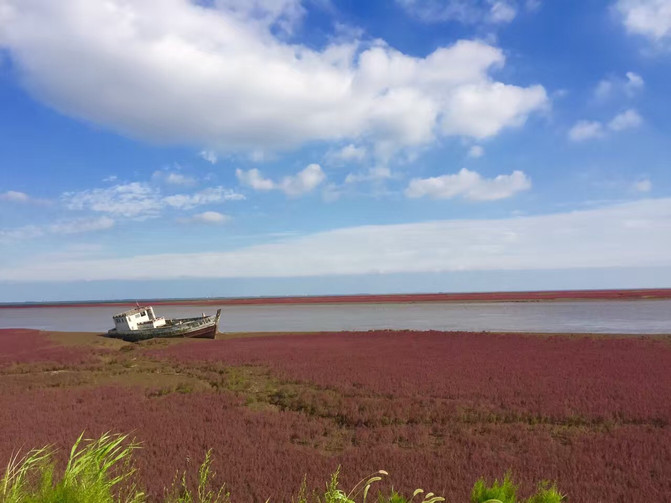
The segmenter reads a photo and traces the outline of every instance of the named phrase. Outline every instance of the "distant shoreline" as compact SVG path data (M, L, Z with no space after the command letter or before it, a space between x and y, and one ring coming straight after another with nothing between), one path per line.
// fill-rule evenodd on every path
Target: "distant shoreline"
M0 309L66 307L74 307L131 306L136 304L169 305L291 305L302 304L411 303L434 302L533 302L566 301L617 300L648 300L671 299L671 288L659 289L621 289L599 290L570 290L502 292L440 293L336 295L267 297L215 298L187 299L149 299L79 302L11 303L0 304Z

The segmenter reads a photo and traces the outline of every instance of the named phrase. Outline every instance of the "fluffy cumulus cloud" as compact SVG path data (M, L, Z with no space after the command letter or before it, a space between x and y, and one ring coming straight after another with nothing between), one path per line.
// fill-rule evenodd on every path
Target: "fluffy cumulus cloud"
M458 197L474 201L487 201L503 199L510 197L521 191L531 189L531 181L522 171L514 171L509 175L499 175L490 179L482 177L479 173L463 168L457 173L422 179L418 178L411 180L405 192L406 196L411 198L428 197L436 199L446 199Z
M568 132L568 137L571 141L578 142L605 137L608 132L618 132L639 127L642 123L643 119L635 109L629 109L615 116L605 124L599 121L592 121L582 120L577 122Z
M667 0L618 0L616 3L616 8L622 16L624 24L628 32L644 36L656 42L671 39L671 1Z
M287 176L276 182L271 179L264 177L259 170L255 168L247 171L236 169L236 175L240 183L257 191L262 191L279 190L290 196L296 197L311 192L325 180L326 176L321 167L317 164L310 164L306 168L294 175Z
M642 124L642 118L635 109L629 109L617 115L611 120L609 122L607 126L610 130L615 131L622 131L627 129L636 128Z
M0 0L0 47L8 53L27 88L35 96L60 111L136 137L171 143L199 145L211 152L289 149L312 140L370 142L379 155L388 155L396 149L425 144L447 134L482 138L493 136L506 127L522 125L530 114L544 108L549 101L542 85L524 87L496 81L490 72L506 63L502 50L481 41L462 40L422 57L409 56L379 41L366 44L356 40L337 42L318 50L288 41L278 33L300 22L302 10L299 1L277 0L193 2L185 0L72 0L64 3L47 0ZM502 21L512 15L501 2L486 2L492 16ZM216 154L203 157L215 161Z
M409 14L425 22L431 23L449 21L457 21L468 24L485 23L507 23L513 20L517 13L514 2L499 0L396 0L396 3L406 10Z
M213 187L189 194L180 194L164 195L159 188L149 184L140 182L121 184L106 188L99 188L75 192L66 192L61 197L61 201L68 210L85 210L104 213L121 217L134 218L157 217L165 208L172 208L180 210L187 210L202 205L219 203L244 199L243 195L222 187Z
M598 121L593 121L581 120L572 126L568 133L568 136L570 140L577 142L583 141L591 139L600 138L604 136L604 128L602 123Z
M236 175L240 183L257 191L269 191L275 189L277 186L275 182L268 178L265 178L257 167L246 171L239 169L236 170Z
M141 255L130 257L46 261L11 266L0 266L0 280L25 281L94 280L111 279L130 279L197 277L299 277L327 275L482 270L526 270L616 267L671 266L671 199L651 199L587 210L537 216L498 219L450 220L398 225L374 225L339 229L298 237L289 237L278 242L241 248L233 251L180 254Z

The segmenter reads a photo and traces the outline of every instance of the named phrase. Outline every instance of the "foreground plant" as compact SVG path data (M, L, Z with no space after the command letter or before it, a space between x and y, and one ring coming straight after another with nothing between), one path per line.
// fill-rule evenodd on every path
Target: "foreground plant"
M384 470L379 470L368 476L360 480L348 493L339 488L338 480L340 467L331 476L330 482L326 486L326 491L323 497L323 503L356 503L358 497L361 496L361 502L366 503L368 495L372 485L382 480L383 477L390 475ZM414 500L418 503L436 503L445 501L444 497L437 496L430 492L425 494L423 489L416 489L410 499L408 499L393 490L388 497L379 492L377 499L378 503L410 503ZM300 495L298 499L299 503L307 503L308 499L305 496L305 480L301 488ZM316 500L321 502L320 497ZM419 496L417 500L414 499Z
M204 462L200 466L198 472L198 484L195 492L190 489L187 480L187 473L183 472L180 481L175 480L171 489L166 496L165 503L230 503L230 494L226 490L225 484L217 488L212 487L211 479L216 475L211 471L212 455L212 449L207 451Z
M12 456L0 481L0 503L146 503L147 495L137 487L136 470L132 463L132 454L139 446L135 441L128 441L128 436L106 433L97 439L84 439L82 433L72 447L66 467L60 477L55 477L56 469L53 448L49 446L33 450L20 459L18 454ZM176 477L170 490L166 491L164 503L230 503L231 497L225 486L216 486L211 482L215 475L211 468L212 454L211 450L206 453L204 462L199 467L197 484L188 484L186 471ZM361 480L347 493L339 487L339 467L331 477L322 496L312 492L312 497L308 497L306 479L301 486L296 503L366 503L372 487L389 474L385 471L379 470ZM522 503L517 498L517 487L512 481L510 474L506 474L502 482L495 481L490 487L482 478L475 484L471 497L471 503ZM440 503L446 499L431 492L425 493L423 489L416 489L409 499L393 490L387 496L378 491L376 503ZM523 503L561 503L565 499L555 486L546 482L540 485L537 493Z
M513 483L511 473L507 472L502 481L495 480L493 484L488 486L485 480L481 478L475 484L471 494L471 503L522 503L517 497L517 491L518 487ZM555 485L545 481L540 484L537 493L525 501L525 503L560 503L564 500L565 496L560 493Z
M100 438L84 440L81 434L71 449L69 458L62 477L57 480L54 476L55 469L54 450L49 446L31 451L21 459L16 454L10 459L0 486L0 500L4 503L55 503L59 502L76 503L138 503L145 500L145 494L137 488L133 480L135 470L131 464L131 454L139 445L134 442L127 443L127 435L113 435L105 432Z
M340 466L331 476L330 482L326 485L326 491L324 495L324 503L354 503L354 499L363 491L362 502L366 501L371 486L378 481L382 480L382 476L388 476L387 472L383 470L379 470L361 480L347 493L340 489L338 481Z

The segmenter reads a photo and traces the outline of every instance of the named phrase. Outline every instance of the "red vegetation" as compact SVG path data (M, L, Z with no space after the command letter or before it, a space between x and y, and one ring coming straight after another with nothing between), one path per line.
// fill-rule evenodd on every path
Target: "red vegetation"
M393 331L375 331L364 333L329 333L236 339L225 341L205 341L201 344L176 346L159 352L162 356L184 361L216 361L236 365L260 365L268 367L284 379L308 382L335 389L347 394L363 388L376 394L415 399L419 402L434 402L442 407L466 407L485 414L535 416L551 422L561 422L571 418L580 421L658 422L667 425L671 420L671 353L668 343L644 338L626 338L618 339L556 336L545 337L504 334Z
M412 294L357 295L314 296L292 297L268 297L194 300L196 304L226 305L269 304L312 304L335 303L401 303L424 302L451 302L478 301L483 302L504 301L601 300L621 300L671 298L671 289L634 289L630 290L577 290L555 291L505 292L438 293ZM165 301L166 304L180 304L183 302L176 302Z
M73 364L90 362L94 357L93 352L87 348L71 348L63 347L53 343L46 335L35 330L23 329L0 329L0 367L21 363L50 362L58 364Z
M16 447L54 443L66 448L84 428L92 436L108 430L133 433L144 447L138 454L139 471L154 495L171 482L176 470L197 466L207 448L213 448L218 482L228 482L234 501L289 501L306 473L309 485L320 484L341 463L345 487L378 468L389 470L394 487L408 493L419 486L445 495L448 501L467 501L470 488L478 476L498 477L511 468L526 493L540 479L555 479L572 502L625 501L633 503L668 500L671 489L671 349L667 340L647 338L538 337L512 334L464 334L429 332L372 332L281 336L209 341L187 341L161 349L128 346L99 367L112 373L147 366L156 388L65 385L65 380L39 386L32 375L30 390L18 376L0 373L0 432L0 465ZM196 378L208 383L209 391L161 392L161 378L166 375Z

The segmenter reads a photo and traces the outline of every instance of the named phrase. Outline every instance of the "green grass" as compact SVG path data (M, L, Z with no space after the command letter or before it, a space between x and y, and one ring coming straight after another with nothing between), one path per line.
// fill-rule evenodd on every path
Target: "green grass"
M518 499L517 492L518 488L513 482L511 473L507 472L502 481L495 480L493 484L488 485L484 479L480 479L475 484L471 496L471 503L559 503L563 501L565 497L558 491L555 485L545 481L540 484L537 492L529 498L525 500Z
M2 503L122 503L144 502L145 494L135 486L134 479L135 470L132 465L132 451L139 447L135 442L127 442L127 436L106 434L97 439L83 441L82 433L73 446L65 469L60 477L55 477L56 469L53 458L54 450L49 446L31 451L22 459L16 455L11 458L0 483L0 496Z
M124 435L106 433L96 439L84 439L83 433L72 446L65 469L58 470L54 458L55 450L49 446L33 450L21 457L17 454L12 456L0 481L0 503L143 503L147 501L147 497L138 484L132 456L139 445ZM392 490L388 495L378 491L374 498L371 494L376 484L389 475L385 470L379 470L364 478L348 491L339 486L339 469L331 475L323 492L314 491L308 495L305 479L292 503L365 503L374 500L378 503L435 503L446 501L442 497L418 488L408 497ZM211 471L212 453L208 451L198 471L196 485L189 484L186 472L177 475L171 487L165 490L164 503L231 503L231 496L224 485L219 486L212 482L216 474ZM500 483L497 479L490 486L483 478L477 481L472 489L471 503L561 503L565 498L555 486L547 482L540 483L537 493L525 500L518 499L516 487L509 472Z

